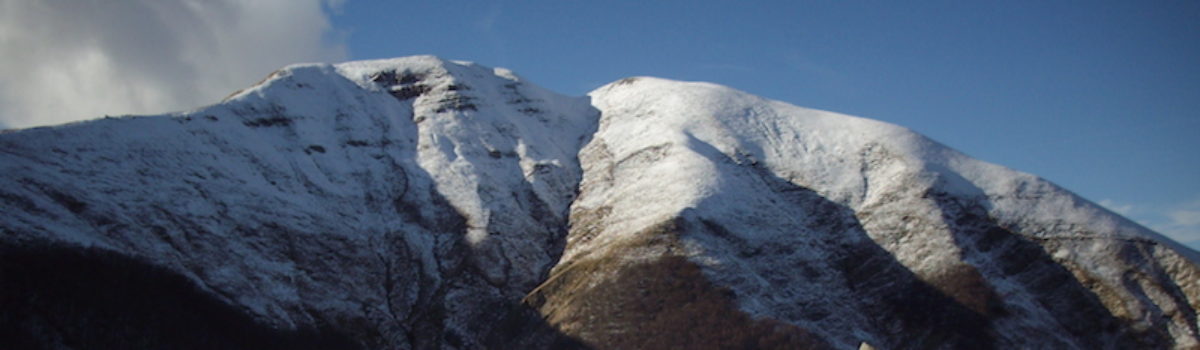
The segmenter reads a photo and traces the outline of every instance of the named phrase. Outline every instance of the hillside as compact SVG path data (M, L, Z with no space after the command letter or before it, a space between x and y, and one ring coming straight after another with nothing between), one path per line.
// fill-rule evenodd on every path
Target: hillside
M384 60L288 66L213 106L162 116L112 118L0 133L0 269L5 314L0 324L9 343L51 348L294 348L300 344L321 348L856 348L864 342L880 348L1192 348L1200 346L1195 310L1200 296L1195 252L1033 175L976 160L899 126L771 101L721 86L641 77L620 80L577 98L544 90L506 70L421 56ZM161 289L164 300L125 291ZM213 313L197 315L187 304L212 305ZM247 325L230 329L196 326L222 322ZM236 338L253 339L245 343L205 343Z

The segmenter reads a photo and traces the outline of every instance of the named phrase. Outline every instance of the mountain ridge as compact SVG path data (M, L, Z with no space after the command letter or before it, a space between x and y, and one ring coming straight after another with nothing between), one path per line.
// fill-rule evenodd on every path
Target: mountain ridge
M618 80L581 97L562 96L522 80L511 71L427 56L287 67L215 105L162 117L109 119L0 134L0 204L10 216L0 221L5 243L58 242L113 251L173 271L273 328L331 327L363 347L458 348L521 346L650 347L667 345L685 329L710 329L679 345L854 348L863 342L884 347L1196 347L1196 253L1040 178L973 159L904 128L882 122L793 106L712 84L639 77ZM15 327L35 330L40 321L18 320Z

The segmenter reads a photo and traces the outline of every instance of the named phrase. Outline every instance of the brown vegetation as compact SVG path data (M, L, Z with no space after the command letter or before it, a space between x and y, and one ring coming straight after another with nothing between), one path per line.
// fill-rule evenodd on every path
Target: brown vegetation
M647 259L626 257L615 254L586 257L555 273L548 282L533 292L526 300L543 314L551 325L593 347L619 349L805 349L829 347L822 340L800 328L771 319L754 319L737 309L732 291L713 285L703 274L699 266L677 253L672 223L642 234L643 239L626 248L660 251L664 254ZM626 249L614 249L609 252L630 252Z

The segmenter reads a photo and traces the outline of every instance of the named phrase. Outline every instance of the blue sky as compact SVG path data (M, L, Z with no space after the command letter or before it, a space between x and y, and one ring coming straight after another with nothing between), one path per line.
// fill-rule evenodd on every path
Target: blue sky
M577 95L623 77L638 75L713 82L802 106L879 119L911 128L975 157L1039 175L1178 238L1200 244L1200 54L1200 2L1190 1L1015 1L993 2L955 1L872 1L800 2L668 1L634 2L524 1L519 2L453 1L374 2L346 1L331 18L336 33L346 40L349 58L360 59L427 54L509 68L531 81L560 92Z
M210 0L201 2L166 0L75 1L71 0L0 0L0 129L45 125L109 115L165 113L209 104L286 64L427 54L509 68L536 84L574 96L623 77L642 75L717 83L793 104L882 120L908 127L977 158L1040 175L1176 239L1200 248L1200 73L1200 1L589 1L522 1Z

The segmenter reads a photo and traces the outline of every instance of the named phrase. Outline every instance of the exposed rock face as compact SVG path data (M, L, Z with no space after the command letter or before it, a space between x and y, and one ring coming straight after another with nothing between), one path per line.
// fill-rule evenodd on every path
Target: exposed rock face
M1200 347L1195 309L1200 293L1194 252L1032 175L974 160L898 126L765 100L723 87L650 78L625 78L578 99L545 91L503 70L425 56L389 60L292 66L212 107L166 116L110 119L0 134L1 290L8 313L0 322L9 343L72 348L104 347L127 338L156 339L133 347L261 347L265 344L376 348L857 348L863 344L880 348L1189 348ZM105 266L105 274L134 271L130 280L165 279L176 297L162 303L216 303L223 311L177 322L186 325L224 319L250 324L253 342L197 345L196 334L228 335L229 329L198 329L189 337L165 334L150 306L123 308L119 284L95 286L103 299L47 291L87 280L87 265ZM98 320L134 320L120 332L86 332ZM81 316L45 315L45 307L67 303L81 304ZM42 266L38 256L65 256L83 263ZM72 284L24 276L62 276Z

